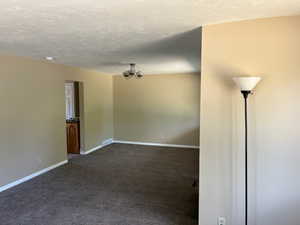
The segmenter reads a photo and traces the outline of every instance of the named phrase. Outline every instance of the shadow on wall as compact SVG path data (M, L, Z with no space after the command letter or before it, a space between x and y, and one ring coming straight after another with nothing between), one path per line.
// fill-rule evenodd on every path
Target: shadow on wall
M171 110L163 113L159 112L139 111L138 108L133 108L139 106L133 106L130 110L126 110L122 109L122 113L118 113L116 120L118 127L115 131L115 138L120 140L129 141L138 141L158 143L167 144L190 145L199 146L199 121L197 116L187 114L185 115L180 114L172 113L174 111Z
M147 44L132 46L128 48L120 50L120 52L116 52L115 55L124 55L128 56L126 61L141 62L146 61L151 64L172 63L177 60L179 60L188 64L189 64L193 71L200 71L201 53L201 46L202 28L200 27L192 30L177 34L166 38L151 42ZM107 66L116 66L116 62L103 62L102 65ZM120 72L127 68L127 65L117 65L120 66ZM122 61L122 59L119 60Z
M170 37L154 42L130 50L127 54L133 54L133 55L137 54L141 52L145 52L145 57L149 58L152 61L159 60L158 54L160 53L163 55L170 56L179 57L186 60L196 71L200 71L201 51L201 28L198 28L182 33L174 35Z
M182 133L178 135L167 140L168 143L175 143L182 144L184 143L181 141L185 140L187 142L183 145L191 145L192 142L194 146L199 146L200 129L199 127L195 127L195 128L185 130L181 132Z
M179 74L157 75L149 75L139 80L135 79L128 81L120 76L115 76L114 81L114 124L115 138L119 140L143 142L149 142L165 144L190 145L199 145L200 109L200 75L196 74Z

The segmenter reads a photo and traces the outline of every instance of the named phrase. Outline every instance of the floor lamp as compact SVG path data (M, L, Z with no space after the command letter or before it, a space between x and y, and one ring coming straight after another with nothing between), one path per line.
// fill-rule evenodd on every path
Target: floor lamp
M244 110L245 116L245 166L245 225L249 224L248 223L248 114L247 101L249 94L251 94L253 89L254 89L257 84L261 79L260 77L234 77L233 79L236 84L240 89L244 99L244 103L245 111Z

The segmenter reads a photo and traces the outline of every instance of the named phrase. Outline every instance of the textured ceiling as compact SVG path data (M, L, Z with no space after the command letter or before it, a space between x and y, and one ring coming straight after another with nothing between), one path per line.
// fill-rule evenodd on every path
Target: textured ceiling
M55 62L63 64L95 69L103 72L117 74L128 68L125 63L136 62L139 68L146 73L157 73L192 72L199 71L200 53L200 26L204 24L254 18L300 14L300 0L0 0L0 52L31 57L42 60L45 56L55 56Z

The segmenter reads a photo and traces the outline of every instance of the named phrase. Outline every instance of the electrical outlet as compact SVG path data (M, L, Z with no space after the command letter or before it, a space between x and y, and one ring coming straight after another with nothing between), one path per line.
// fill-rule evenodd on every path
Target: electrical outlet
M226 221L225 217L219 217L218 220L218 225L226 225Z

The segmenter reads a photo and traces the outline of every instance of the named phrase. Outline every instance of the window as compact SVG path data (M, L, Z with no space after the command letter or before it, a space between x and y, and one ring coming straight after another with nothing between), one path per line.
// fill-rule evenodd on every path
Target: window
M75 108L74 89L74 83L65 83L65 95L66 113L66 119L70 119L75 117Z

